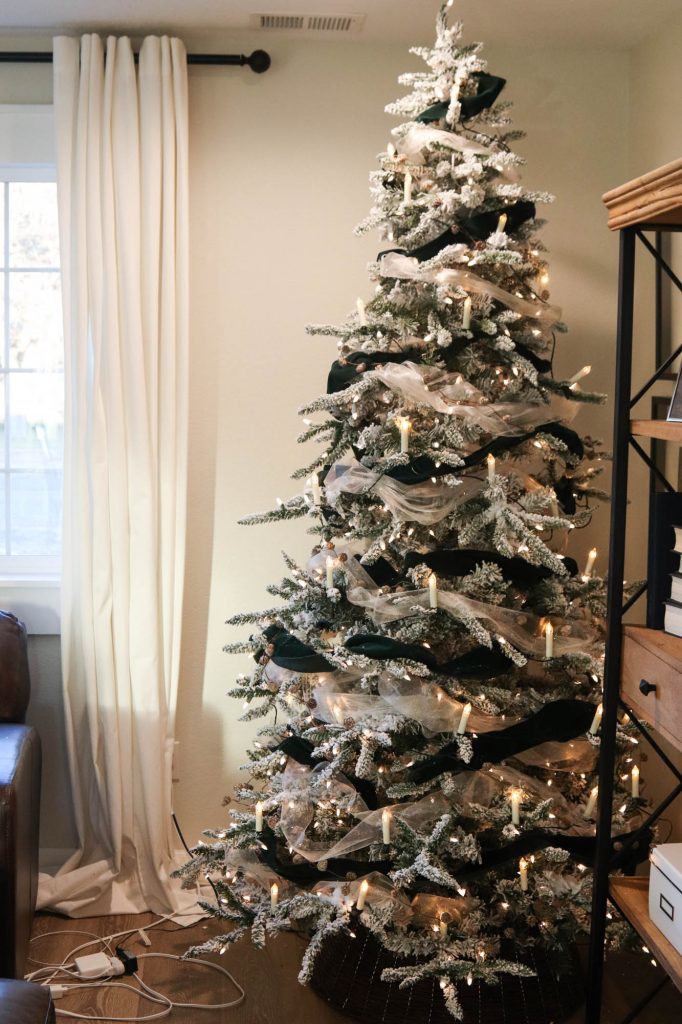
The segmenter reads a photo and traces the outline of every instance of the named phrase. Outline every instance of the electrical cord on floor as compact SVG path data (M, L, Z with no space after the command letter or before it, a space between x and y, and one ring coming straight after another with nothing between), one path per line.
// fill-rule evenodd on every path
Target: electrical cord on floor
M106 988L125 988L150 1001L161 1004L163 1008L155 1013L141 1016L129 1017L106 1015L84 1014L56 1007L56 1013L73 1019L96 1021L112 1021L139 1024L169 1016L174 1009L211 1010L218 1010L234 1008L242 1003L245 998L245 991L225 967L200 958L185 963L201 965L217 972L228 978L240 994L236 999L214 1004L187 1002L177 1002L146 983L136 969L129 972L130 976L134 977L140 987L139 989L123 981L117 982L107 979L87 981L77 984L49 985L55 999L83 989ZM177 962L183 959L178 955L163 953L146 953L130 959L134 962L138 960L152 958L172 960ZM117 963L123 973L124 965L116 958L112 958L112 970Z

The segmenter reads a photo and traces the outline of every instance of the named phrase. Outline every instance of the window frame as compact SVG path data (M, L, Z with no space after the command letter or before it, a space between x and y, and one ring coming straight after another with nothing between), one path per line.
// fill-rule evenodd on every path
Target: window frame
M49 105L0 104L0 182L56 182L56 160L53 106ZM30 556L3 556L0 562L0 607L14 613L25 622L30 634L59 634L61 626L60 598L61 594L61 558L34 555Z

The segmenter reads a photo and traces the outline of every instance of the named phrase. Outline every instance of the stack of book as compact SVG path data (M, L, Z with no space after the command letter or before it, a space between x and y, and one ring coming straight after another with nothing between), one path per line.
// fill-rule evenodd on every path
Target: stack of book
M682 636L682 575L680 561L678 558L677 570L670 573L671 586L670 591L670 597L665 603L664 626L665 632L678 636ZM674 526L675 544L672 551L675 555L682 555L682 526Z

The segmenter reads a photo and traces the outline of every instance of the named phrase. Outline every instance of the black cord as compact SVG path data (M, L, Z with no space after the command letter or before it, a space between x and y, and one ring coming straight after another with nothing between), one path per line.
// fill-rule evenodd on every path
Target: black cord
M171 814L174 825L183 846L187 854L191 857L192 853L186 841L174 811L172 811ZM219 895L215 886L210 876L206 875L206 879L210 885L213 891L217 905L219 905Z

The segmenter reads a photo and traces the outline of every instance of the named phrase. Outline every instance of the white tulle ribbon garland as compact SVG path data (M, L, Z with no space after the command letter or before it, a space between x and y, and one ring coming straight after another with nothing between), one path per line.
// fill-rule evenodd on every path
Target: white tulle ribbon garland
M478 276L469 270L453 268L425 269L416 258L394 252L384 254L379 262L379 272L381 276L427 283L449 284L460 287L469 293L483 295L500 302L508 308L535 321L549 326L561 320L561 309L556 306L534 302L515 295Z
M426 161L422 151L428 146L440 146L453 152L461 152L468 155L495 159L498 155L491 149L481 144L457 134L426 126L413 126L401 137L396 141L396 148L398 153L405 156L411 163L420 166ZM516 182L520 179L518 174L513 168L501 166L496 168L501 177L511 182Z
M544 620L529 613L480 602L453 592L438 590L438 607L465 625L479 642L491 647L494 639L507 646L512 656L512 648L526 656L545 658L546 642L543 632ZM346 593L350 602L367 609L375 624L382 624L430 611L430 594L428 589L394 594L383 594L355 587ZM582 624L553 618L554 638L554 657L578 653L598 655L598 643L595 631Z
M343 725L347 718L352 718L356 725L376 726L388 715L397 715L418 722L427 739L439 733L456 733L466 704L453 699L438 685L426 678L398 678L389 672L382 672L378 682L378 694L358 693L349 688L353 685L346 674L346 683L338 679L336 672L321 677L313 692L316 703L315 717L330 725ZM502 729L518 721L517 717L486 714L474 708L466 721L470 731L481 733Z
M427 482L410 486L401 483L361 465L357 460L350 458L334 463L324 479L325 494L328 502L334 504L342 493L357 494L371 491L377 495L391 512L399 519L406 522L414 521L426 526L435 524L450 514L457 505L479 492L485 485L484 481L464 477L457 487L446 487L441 483Z
M472 469L469 474L461 476L451 475L451 482L447 485L430 481L411 485L403 484L366 467L351 456L333 464L324 480L327 501L334 506L342 494L375 493L396 519L405 522L415 522L428 526L437 524L448 515L459 505L480 493L489 485L483 468L479 469L480 476L475 475L477 469ZM529 492L543 489L531 476L518 477ZM500 466L497 470L497 476L511 476ZM536 458L538 472L543 467L540 456ZM549 514L556 514L558 507L554 502Z
M488 403L483 394L458 374L442 374L429 382L428 377L433 377L433 369L407 361L403 363L389 363L367 374L377 377L390 389L399 393L414 404L431 406L435 411L465 420L493 437L508 436L523 432L540 424L558 421L569 422L576 416L577 403L556 394L548 403Z

